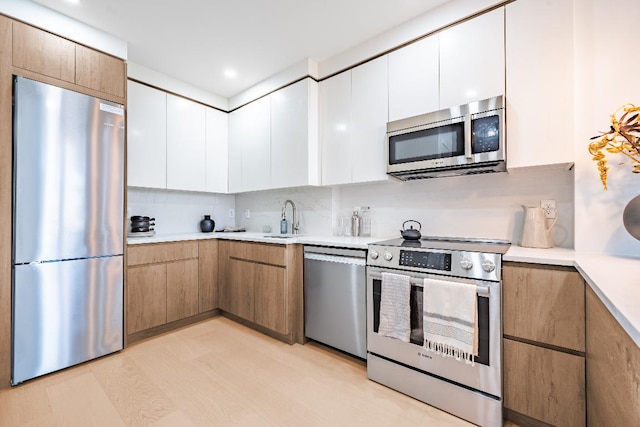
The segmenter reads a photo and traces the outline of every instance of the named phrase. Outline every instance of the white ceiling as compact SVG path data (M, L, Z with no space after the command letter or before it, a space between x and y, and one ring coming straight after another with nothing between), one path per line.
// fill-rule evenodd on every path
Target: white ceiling
M32 0L113 35L128 42L128 60L150 68L218 95L228 98L281 71L307 58L320 62L399 25L436 7L449 0L184 0L76 0L76 5L67 0ZM229 68L236 70L238 77L231 79L224 76L224 71Z

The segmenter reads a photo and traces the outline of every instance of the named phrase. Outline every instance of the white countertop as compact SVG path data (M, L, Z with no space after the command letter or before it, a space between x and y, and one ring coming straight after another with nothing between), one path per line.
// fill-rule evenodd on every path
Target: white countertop
M195 233L173 234L158 235L151 237L129 237L126 242L131 245L138 244L169 242L191 240L214 239L221 239L247 241L264 243L285 244L298 244L349 248L360 249L367 249L368 244L388 239L377 237L324 236L316 235L296 235L288 234L284 235L273 233L233 232L213 232L211 233Z
M524 248L513 244L502 258L507 261L575 267L582 275L604 304L633 340L640 348L640 258L628 258L609 255L580 253L570 249L559 248L541 249ZM192 233L128 238L128 244L137 244L206 239L226 239L279 244L298 244L363 249L367 249L368 244L389 239L388 238L305 235L286 235L244 232L234 233Z

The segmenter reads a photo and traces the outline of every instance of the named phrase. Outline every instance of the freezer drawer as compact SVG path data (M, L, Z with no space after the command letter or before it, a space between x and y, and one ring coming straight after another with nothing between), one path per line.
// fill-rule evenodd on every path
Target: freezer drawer
M19 265L14 268L13 317L13 345L12 384L15 385L29 379L89 360L119 350L123 349L123 256L115 256L69 261Z
M329 248L311 248L305 247L304 268L305 336L361 358L366 358L366 282L365 251L357 250L344 250Z

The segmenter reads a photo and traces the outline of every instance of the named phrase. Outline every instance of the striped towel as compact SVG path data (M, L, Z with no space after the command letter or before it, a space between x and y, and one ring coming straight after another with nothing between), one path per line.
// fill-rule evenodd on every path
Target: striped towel
M409 276L383 272L382 277L380 311L380 321L378 331L379 335L395 338L406 342L410 342L410 293L411 285Z
M452 282L433 279L424 279L423 304L423 325L425 342L424 347L443 356L453 357L457 360L462 360L473 365L473 357L478 355L477 295L476 285L457 282Z

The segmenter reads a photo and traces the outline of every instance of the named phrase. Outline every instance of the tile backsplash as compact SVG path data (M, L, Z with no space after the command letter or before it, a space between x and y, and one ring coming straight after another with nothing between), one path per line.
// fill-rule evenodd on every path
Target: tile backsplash
M210 215L216 224L216 229L235 225L235 218L229 218L229 209L235 209L235 197L230 195L148 189L128 187L127 215L128 219L133 215L140 215L154 217L156 234L168 234L200 232L199 224L204 215Z

